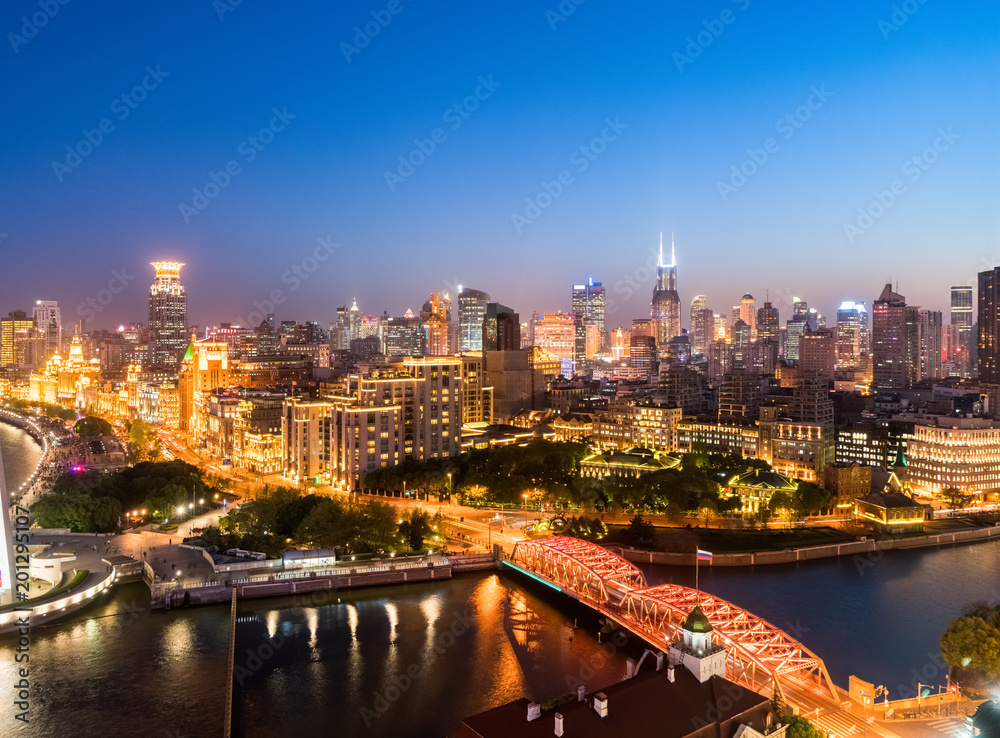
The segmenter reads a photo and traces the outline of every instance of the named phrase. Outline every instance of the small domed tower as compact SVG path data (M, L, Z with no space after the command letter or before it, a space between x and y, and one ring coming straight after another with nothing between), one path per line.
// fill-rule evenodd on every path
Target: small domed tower
M668 655L671 664L681 664L691 672L701 682L705 682L713 676L726 677L725 650L723 646L715 643L713 637L713 627L697 604L682 624L682 639L670 645Z

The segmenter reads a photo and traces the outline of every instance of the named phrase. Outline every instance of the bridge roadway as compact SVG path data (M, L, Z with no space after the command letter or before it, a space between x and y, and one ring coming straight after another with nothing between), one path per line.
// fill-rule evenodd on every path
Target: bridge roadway
M682 622L697 603L711 623L717 640L727 651L727 679L759 692L780 698L812 718L836 714L846 734L895 736L889 730L852 713L845 694L834 685L822 660L790 635L762 619L722 599L682 586L670 584L648 587L642 572L631 563L598 545L572 537L552 537L517 542L505 565L523 572L577 599L664 652L670 643L680 639Z

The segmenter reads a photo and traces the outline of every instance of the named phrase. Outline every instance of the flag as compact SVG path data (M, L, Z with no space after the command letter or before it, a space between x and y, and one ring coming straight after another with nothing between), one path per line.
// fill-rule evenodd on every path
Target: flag
M713 558L713 554L710 552L697 549L697 559L700 561L707 561L711 562Z

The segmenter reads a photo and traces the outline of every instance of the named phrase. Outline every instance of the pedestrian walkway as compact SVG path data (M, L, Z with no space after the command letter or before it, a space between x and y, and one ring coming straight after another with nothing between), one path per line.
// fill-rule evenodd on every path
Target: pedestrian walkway
M927 722L926 726L934 730L938 734L945 736L965 736L968 734L965 725L965 720L963 716L962 718L943 718Z
M825 734L832 737L841 738L848 736L862 735L864 731L864 722L861 718L843 711L839 711L809 719L813 724Z

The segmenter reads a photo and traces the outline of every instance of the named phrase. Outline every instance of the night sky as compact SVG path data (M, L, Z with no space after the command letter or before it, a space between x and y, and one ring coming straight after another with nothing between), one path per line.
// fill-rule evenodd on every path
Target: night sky
M35 299L58 299L66 326L87 311L77 306L107 287L116 270L128 283L86 328L144 320L153 260L182 260L192 324L242 321L275 292L277 318L329 322L337 306L356 299L365 313L417 311L429 293L469 285L522 312L569 309L571 284L593 277L609 289L609 328L649 314L653 256L660 231L676 233L679 288L687 326L689 300L703 292L710 308L725 313L748 290L762 302L767 289L787 320L792 294L831 315L842 299L873 300L890 277L912 304L947 310L949 288L1000 262L1000 5L996 2L892 2L776 3L748 0L693 3L527 2L241 2L232 0L95 4L10 0L0 11L0 85L5 103L0 205L0 313L29 308Z

